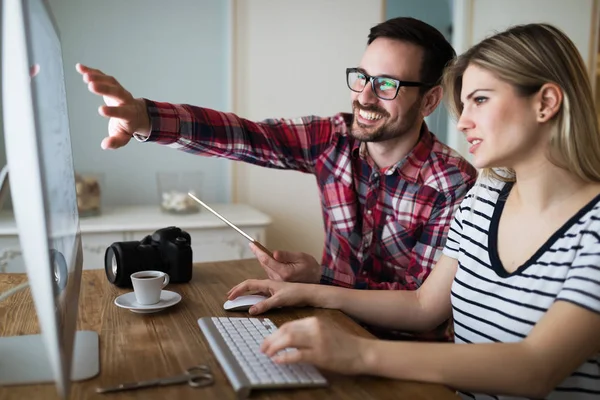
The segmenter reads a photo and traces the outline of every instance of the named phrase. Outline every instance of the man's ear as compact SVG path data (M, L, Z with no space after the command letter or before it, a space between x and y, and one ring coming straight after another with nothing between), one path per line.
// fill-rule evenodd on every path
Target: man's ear
M421 112L424 118L425 117L429 116L437 107L441 101L443 96L443 91L442 86L438 85L428 90L424 95L421 107Z
M538 122L545 122L553 118L561 108L563 100L563 92L559 85L552 83L546 83L539 89L537 97L536 106L537 118Z

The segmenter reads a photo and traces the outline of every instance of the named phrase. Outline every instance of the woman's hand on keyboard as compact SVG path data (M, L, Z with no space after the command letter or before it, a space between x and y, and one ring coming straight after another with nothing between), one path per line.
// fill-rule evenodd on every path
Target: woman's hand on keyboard
M349 334L341 330L329 321L313 317L303 319L285 323L263 341L260 349L277 363L309 363L317 367L345 374L358 374L365 373L364 353L369 341L363 338ZM287 348L294 348L295 350L283 352Z
M254 293L260 293L270 296L270 297L256 304L249 309L249 313L253 315L263 313L273 308L293 306L306 306L310 305L310 295L312 287L317 285L283 282L271 280L261 280L249 279L233 287L228 293L228 300L233 300L239 296Z

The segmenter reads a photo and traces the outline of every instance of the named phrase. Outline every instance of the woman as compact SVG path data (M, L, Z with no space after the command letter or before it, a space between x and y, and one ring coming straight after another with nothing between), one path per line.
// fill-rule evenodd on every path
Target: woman
M287 323L263 342L262 350L279 362L310 362L322 368L350 374L371 374L394 378L441 383L458 389L465 398L488 399L486 394L558 399L588 399L600 397L600 158L600 135L590 86L584 64L573 43L559 30L543 23L514 27L481 42L457 59L446 71L444 82L451 108L459 115L458 128L466 135L475 166L482 169L478 182L464 200L451 227L444 252L430 276L417 291L362 291L334 287L249 280L230 290L230 299L252 290L269 293L271 297L255 306L253 313L261 313L273 307L304 305L339 309L358 320L392 329L424 331L454 316L456 344L440 343L390 342L359 338L340 331L326 322L311 318ZM276 354L285 347L295 347L299 351Z

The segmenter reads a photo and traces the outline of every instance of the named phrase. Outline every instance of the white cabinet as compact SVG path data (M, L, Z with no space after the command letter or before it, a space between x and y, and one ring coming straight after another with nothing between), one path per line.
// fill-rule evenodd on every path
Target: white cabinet
M254 257L248 246L248 240L206 210L195 214L179 215L165 213L155 206L130 206L104 209L101 216L80 218L80 226L84 259L84 269L98 269L104 267L104 255L106 248L114 242L123 241L139 241L156 230L170 226L177 226L190 234L191 238L194 262L230 260ZM217 204L210 206L216 211L256 240L266 245L266 228L271 222L271 217L244 204ZM3 211L0 215L0 272L24 272L23 260L19 255L19 238L13 215ZM1 269L1 263L8 259L7 268Z

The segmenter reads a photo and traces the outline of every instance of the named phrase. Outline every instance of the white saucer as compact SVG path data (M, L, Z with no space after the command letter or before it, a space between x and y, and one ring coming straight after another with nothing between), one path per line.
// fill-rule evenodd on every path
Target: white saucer
M159 303L148 305L140 305L136 300L134 292L130 292L117 297L114 301L115 305L122 308L128 309L132 312L137 313L152 313L157 312L172 306L180 302L182 297L178 293L166 290L162 290Z

